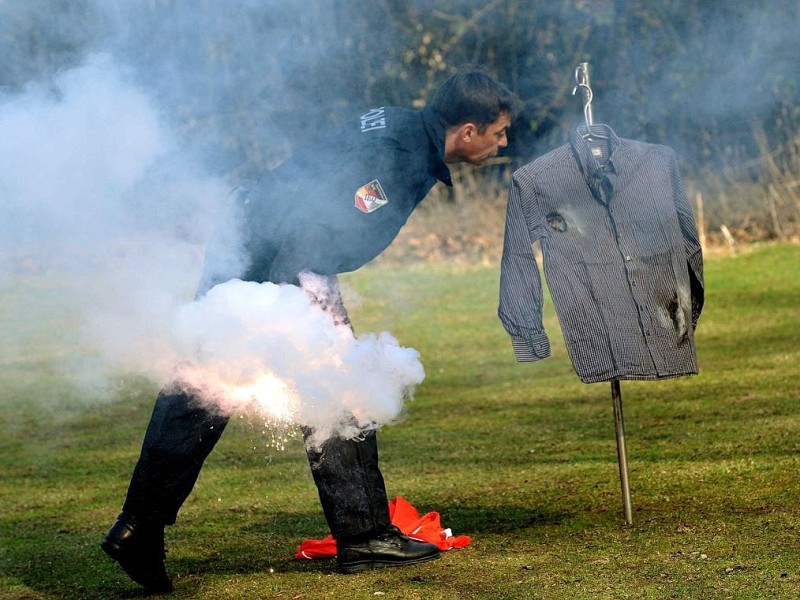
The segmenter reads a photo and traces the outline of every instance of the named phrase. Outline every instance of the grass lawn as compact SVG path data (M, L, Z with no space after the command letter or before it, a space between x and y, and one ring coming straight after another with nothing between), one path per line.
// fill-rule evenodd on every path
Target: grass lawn
M768 245L733 256L713 256L706 260L706 305L697 333L701 375L661 382L622 382L634 524L628 528L623 519L609 383L583 385L574 374L548 297L546 322L554 356L533 364L515 363L510 342L496 316L498 273L496 266L371 266L343 278L346 300L357 331L390 331L404 345L419 349L428 375L401 420L380 433L382 463L390 497L402 495L422 512L439 511L444 526L473 538L470 545L425 565L346 576L335 574L331 560L295 561L292 557L301 540L328 535L300 441L291 438L285 449L255 420L235 419L209 460L176 525L167 531L167 566L175 582L174 598L596 599L644 598L739 599L800 598L800 245ZM141 598L144 594L99 550L99 542L119 510L159 383L123 377L113 398L84 399L50 366L52 354L82 351L77 348L52 348L43 343L23 348L5 344L0 351L0 599ZM52 314L52 322L31 323L6 310L0 313L0 330L69 327L68 315ZM57 292L42 281L24 282L41 287L41 303ZM0 305L8 306L14 289L0 290Z

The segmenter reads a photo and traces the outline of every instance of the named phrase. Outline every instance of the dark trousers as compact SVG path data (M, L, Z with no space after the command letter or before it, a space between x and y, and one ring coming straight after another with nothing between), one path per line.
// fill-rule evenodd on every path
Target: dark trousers
M175 392L165 389L158 396L145 436L140 456L133 473L123 510L141 520L170 525L175 522L180 508L192 490L204 462L223 433L229 418L187 392ZM335 437L328 440L317 450L306 444L307 454L324 513L332 534L337 540L358 539L384 529L390 524L387 495L383 478L378 466L378 453L376 436L374 430L358 440L345 440ZM343 307L336 279L330 278L322 290L312 295L317 303L332 314L337 324L349 326L349 320ZM307 439L311 430L303 430Z
M192 490L204 462L224 431L228 418L209 408L187 393L170 394L162 391L158 397L146 432L140 457L135 468L123 508L124 512L134 515L140 520L169 525L175 522L180 508ZM370 432L363 440L330 439L323 444L320 451L305 447L324 513L332 534L338 540L361 538L389 526L388 501L383 478L378 466L378 453L375 432Z

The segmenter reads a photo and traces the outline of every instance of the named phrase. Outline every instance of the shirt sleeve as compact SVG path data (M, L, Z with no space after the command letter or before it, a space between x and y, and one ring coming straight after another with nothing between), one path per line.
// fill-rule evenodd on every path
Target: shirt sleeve
M525 213L524 206L533 202L535 191L527 177L523 184L519 175L515 174L510 185L506 219L503 255L501 263L499 317L511 340L516 359L521 362L540 360L551 355L550 343L542 323L543 293L541 279L532 246L536 233L532 236Z
M691 285L692 322L694 328L696 328L704 303L704 285L702 249L699 240L695 218L681 177L676 154L672 151L671 156L670 167L673 195L686 254Z

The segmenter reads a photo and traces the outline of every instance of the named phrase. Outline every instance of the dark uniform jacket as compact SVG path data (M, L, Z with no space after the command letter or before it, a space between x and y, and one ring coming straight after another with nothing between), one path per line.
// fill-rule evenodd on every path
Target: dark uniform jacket
M452 186L449 170L444 162L444 125L431 108L418 111L387 107L372 110L330 131L312 145L298 152L281 165L263 175L242 199L242 226L246 263L239 277L245 280L296 283L298 273L307 270L324 276L355 270L380 254L394 239L412 212L438 180Z
M608 126L600 126L608 137L604 143L591 145L575 130L570 142L515 171L510 189L501 277L499 316L511 337L517 360L537 360L550 355L549 342L542 323L542 287L531 243L540 240L545 273L574 367L581 380L587 383L617 379L659 379L697 373L694 332L704 301L703 260L694 219L681 179L674 151L665 146L618 138Z

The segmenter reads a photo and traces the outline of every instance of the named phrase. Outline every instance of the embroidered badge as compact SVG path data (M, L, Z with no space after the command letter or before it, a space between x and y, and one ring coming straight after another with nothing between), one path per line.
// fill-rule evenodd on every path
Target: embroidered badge
M355 196L355 206L361 211L368 214L380 208L388 203L388 199L379 181L376 179L357 189Z

